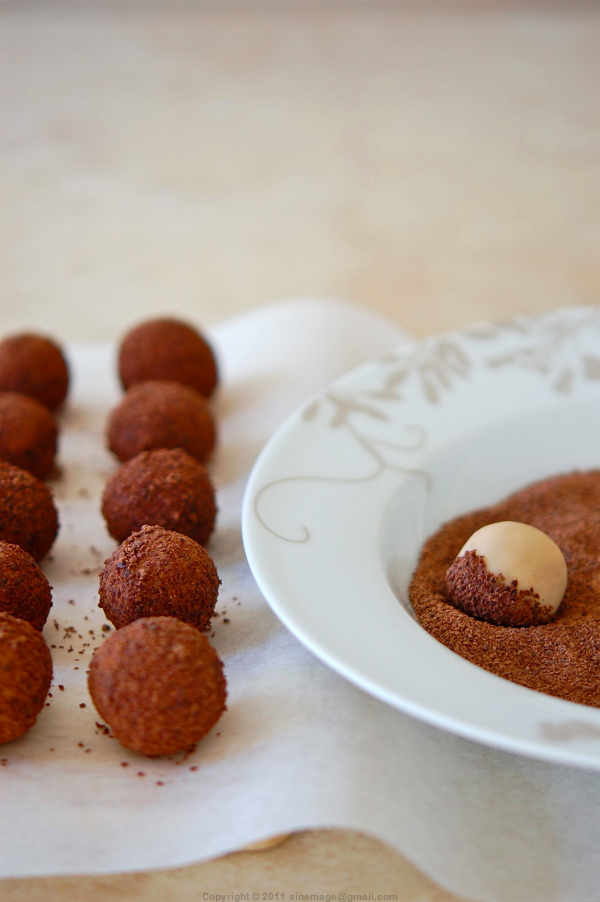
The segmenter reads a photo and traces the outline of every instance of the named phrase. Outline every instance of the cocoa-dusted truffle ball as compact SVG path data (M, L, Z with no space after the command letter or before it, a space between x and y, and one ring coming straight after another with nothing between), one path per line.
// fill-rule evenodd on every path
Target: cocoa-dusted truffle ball
M108 637L92 657L88 682L91 696L102 719L109 724L116 738L126 747L149 756L168 755L188 749L205 736L218 720L225 709L226 683L221 662L208 640L192 627L172 617L151 617L140 619Z
M561 550L546 533L530 525L513 521L502 521L489 524L479 529L469 538L448 570L446 577L450 603L472 616L497 625L518 627L539 625L552 620L561 604L567 584L567 566Z
M32 727L43 706L49 689L52 676L52 661L50 651L40 633L24 620L18 619L5 612L0 612L0 743L6 743L22 735Z
M202 545L207 544L213 529L216 515L215 494L206 468L182 449L159 449L153 451L143 452L120 467L106 483L102 500L102 512L111 535L120 542L141 529L143 525L155 525L184 534Z
M202 630L209 628L217 597L220 582L214 563L202 546L186 536L155 526L145 526L125 540L106 562L100 576L99 605L116 628L120 628L141 617L160 616L174 616Z
M134 328L125 335L120 346L118 360L120 378L125 389L139 382L161 380L174 381L190 386L204 396L211 397L218 380L217 366L214 354L209 344L193 327L173 319L156 319L145 322Z
M110 416L107 429L108 447L122 461L129 460L141 452L161 448L182 448L203 464L208 460L215 444L216 432L213 417L209 406L205 399L193 389L175 382L148 381L132 386Z
M41 560L50 549L58 532L58 517L50 490L41 481L22 469L4 462L0 462L0 540L19 546L30 554L36 560Z
M52 468L56 451L58 430L53 414L43 404L31 397L13 392L0 392L0 459L30 472L42 480L49 474Z
M0 541L0 611L10 614L14 617L28 621L36 630L41 631L47 619L52 603L51 588L46 578L31 555L15 544Z
M6 338L0 344L0 391L18 392L33 397L52 410L58 408L67 395L69 383L69 374L67 362L59 346L47 337L33 334L21 334Z

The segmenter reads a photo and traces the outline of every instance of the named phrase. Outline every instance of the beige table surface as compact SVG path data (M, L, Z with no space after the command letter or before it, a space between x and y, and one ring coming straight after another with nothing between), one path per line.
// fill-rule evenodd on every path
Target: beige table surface
M0 107L2 143L1 332L31 326L52 331L64 340L115 339L131 321L166 309L212 321L281 297L314 294L347 297L390 315L418 336L472 320L599 301L600 129L596 88L600 81L600 6L586 3L250 3L137 3L2 4L0 11ZM300 834L267 852L246 852L180 870L139 875L11 880L0 885L2 901L200 900L205 892L352 892L393 894L403 902L454 900L382 842L345 830Z

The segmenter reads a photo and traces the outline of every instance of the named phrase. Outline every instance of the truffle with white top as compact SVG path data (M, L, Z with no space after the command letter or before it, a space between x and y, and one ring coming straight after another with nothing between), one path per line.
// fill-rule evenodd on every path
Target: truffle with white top
M448 570L446 577L449 602L469 615L494 624L517 627L544 624L554 618L565 593L567 582L567 566L560 548L550 537L540 530L527 524L511 521L487 524L469 538Z

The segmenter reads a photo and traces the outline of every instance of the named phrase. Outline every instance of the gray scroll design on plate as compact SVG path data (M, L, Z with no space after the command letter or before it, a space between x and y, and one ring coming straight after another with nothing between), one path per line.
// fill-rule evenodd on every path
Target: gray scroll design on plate
M259 489L253 500L254 512L260 524L273 535L285 541L299 544L310 541L311 533L307 526L302 525L300 537L293 537L280 533L267 523L260 510L260 504L266 493L281 485L306 482L336 484L350 484L365 483L375 480L385 469L404 474L413 474L422 477L429 487L430 477L426 471L400 465L389 458L394 453L399 454L419 450L426 442L427 438L424 428L415 424L408 424L404 429L412 438L406 443L395 442L365 434L356 426L356 415L360 414L379 421L390 421L390 416L375 405L363 400L360 393L353 393L332 389L326 393L322 399L313 403L304 411L303 420L308 423L315 419L323 402L327 401L332 409L332 415L327 425L331 429L344 428L356 445L365 450L373 465L372 470L363 476L343 477L304 474L285 477L268 482Z

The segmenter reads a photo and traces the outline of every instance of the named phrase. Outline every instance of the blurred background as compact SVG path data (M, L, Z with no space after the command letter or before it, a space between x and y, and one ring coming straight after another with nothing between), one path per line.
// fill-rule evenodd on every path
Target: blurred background
M0 320L3 332L34 324L65 339L114 339L131 321L168 309L208 323L286 296L315 294L348 298L391 316L418 335L472 320L599 301L600 20L598 3L464 2L162 2L3 3L0 8L2 215Z

